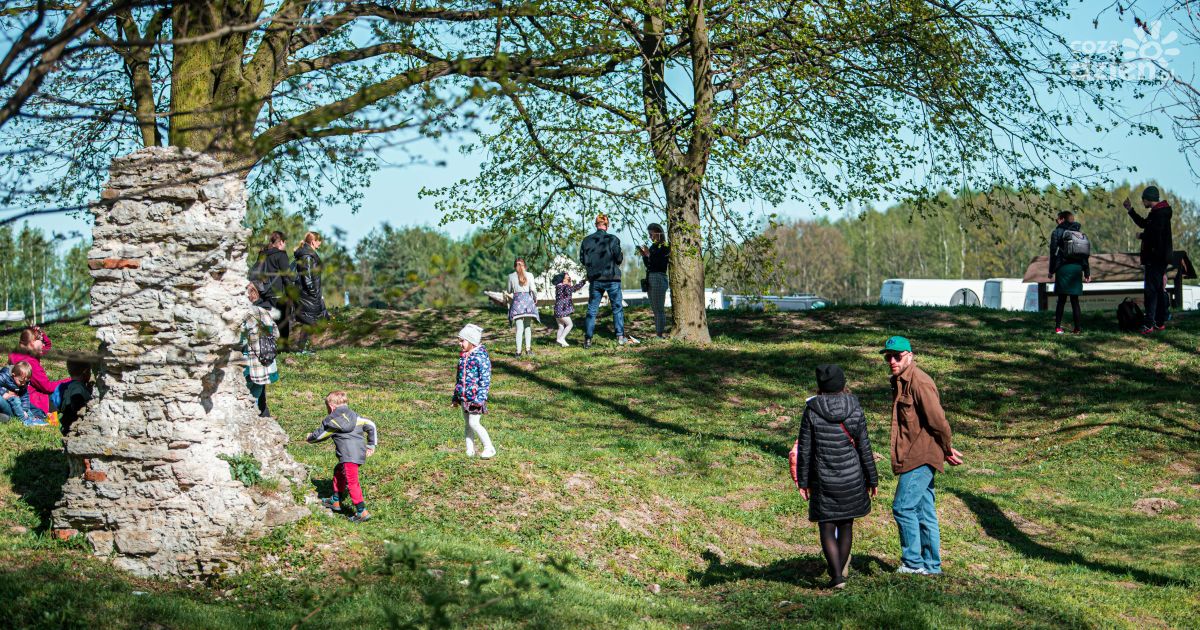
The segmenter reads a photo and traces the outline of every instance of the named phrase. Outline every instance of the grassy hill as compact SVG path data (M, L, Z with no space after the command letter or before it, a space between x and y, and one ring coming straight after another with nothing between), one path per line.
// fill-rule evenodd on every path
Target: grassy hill
M16 626L77 627L373 627L445 621L476 627L785 627L838 624L850 627L1200 626L1200 398L1198 390L1200 319L1181 317L1169 332L1149 338L1118 334L1106 315L1085 321L1086 335L1053 336L1047 314L875 307L770 315L712 313L715 344L707 350L651 340L635 348L617 348L607 327L594 349L552 347L552 333L539 334L533 360L514 359L508 327L499 311L467 313L351 311L340 315L315 356L285 355L282 380L270 390L271 408L293 440L291 452L310 467L314 488L328 492L334 449L301 441L323 415L322 396L333 388L348 389L353 407L379 423L382 447L363 469L364 490L375 519L361 526L319 514L242 547L243 571L202 585L135 579L116 573L71 542L54 541L44 531L64 474L56 432L0 424L0 593L0 615ZM828 592L816 532L787 474L786 456L818 363L840 362L866 410L873 444L886 461L891 404L887 373L876 351L891 333L911 337L921 366L935 378L967 463L937 478L945 575L938 578L893 575L900 551L889 508L896 481L883 461L880 499L856 529L852 578L845 592ZM468 317L484 325L495 373L487 426L500 451L493 461L469 461L462 454L462 416L448 405L456 358L452 335ZM89 329L79 324L51 327L56 348L93 348ZM646 310L632 310L633 334L650 329Z

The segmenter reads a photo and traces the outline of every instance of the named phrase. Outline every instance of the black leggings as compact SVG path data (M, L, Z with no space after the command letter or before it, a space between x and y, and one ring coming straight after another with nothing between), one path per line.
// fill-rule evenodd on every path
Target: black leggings
M260 417L269 417L270 414L267 401L267 385L261 385L262 389L257 399L257 405L260 413Z
M1065 300L1064 298L1069 297L1071 303L1074 326L1075 330L1080 328L1080 313L1079 296L1073 295L1068 296L1064 295L1057 295L1055 314L1055 320L1056 328L1061 327L1061 324L1064 312Z
M839 521L823 522L818 523L821 546L826 559L831 578L834 585L844 582L843 570L850 556L853 539L853 519Z

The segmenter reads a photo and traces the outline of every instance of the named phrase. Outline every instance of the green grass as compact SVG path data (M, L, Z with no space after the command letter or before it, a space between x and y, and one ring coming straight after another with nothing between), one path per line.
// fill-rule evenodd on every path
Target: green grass
M552 348L552 332L540 334L532 361L512 358L509 331L500 312L470 313L485 329L494 364L492 399L484 421L500 451L492 461L468 461L462 453L462 416L448 405L456 357L451 341L465 313L355 311L342 314L315 356L284 355L281 381L270 389L271 408L293 440L289 450L311 468L312 487L326 494L335 460L331 446L302 443L323 414L322 397L333 388L347 388L354 408L378 422L382 446L361 472L373 520L361 526L319 514L242 547L243 571L200 586L117 575L74 542L53 541L44 530L64 474L56 433L0 425L0 614L15 627L290 627L308 616L302 627L379 626L415 620L436 599L465 597L470 567L489 578L520 562L542 577L544 562L560 558L570 570L557 589L537 590L484 607L451 603L446 611L462 625L477 627L793 627L801 625L860 627L1197 627L1200 623L1200 396L1196 394L1200 319L1181 316L1169 333L1148 338L1116 333L1106 314L1085 321L1086 336L1053 336L1047 315L973 310L858 308L776 315L711 313L715 344L706 350L662 341L618 349L606 327L592 350ZM785 456L814 383L812 367L824 362L840 362L866 410L875 450L883 456L880 500L857 527L852 578L845 592L828 592L815 530L788 476ZM887 372L876 351L889 334L907 334L938 386L967 463L937 478L945 577L893 576L899 552L889 505L896 481L886 464L890 402ZM424 558L414 570L381 571L390 544L419 546ZM56 349L96 347L88 328L77 324L51 327ZM1134 503L1156 496L1179 504L1154 515L1141 512ZM649 328L647 311L630 312L634 335ZM482 588L482 596L501 593L502 580Z

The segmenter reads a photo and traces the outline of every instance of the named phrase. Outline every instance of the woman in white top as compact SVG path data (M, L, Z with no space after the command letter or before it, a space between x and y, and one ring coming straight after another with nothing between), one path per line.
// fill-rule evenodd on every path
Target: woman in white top
M518 357L522 355L522 337L524 340L524 351L525 355L531 355L532 328L535 321L540 323L536 301L536 284L534 276L527 272L525 262L522 258L517 258L514 264L515 271L509 276L507 290L512 295L508 315L509 321L515 325L516 353Z

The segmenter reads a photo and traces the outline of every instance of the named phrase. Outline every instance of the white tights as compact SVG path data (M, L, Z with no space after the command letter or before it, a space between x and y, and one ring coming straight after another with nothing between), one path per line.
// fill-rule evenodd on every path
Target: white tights
M516 350L518 354L522 352L522 336L524 339L524 347L526 352L531 351L532 330L534 320L530 318L519 318L514 321L515 325L515 330Z
M494 452L494 448L487 430L481 425L481 414L471 414L464 410L466 451L469 457L475 455L475 439L478 439L481 443L484 453Z
M561 317L557 318L558 326L557 337L556 339L559 345L566 345L566 338L571 330L573 329L573 323L570 317Z

